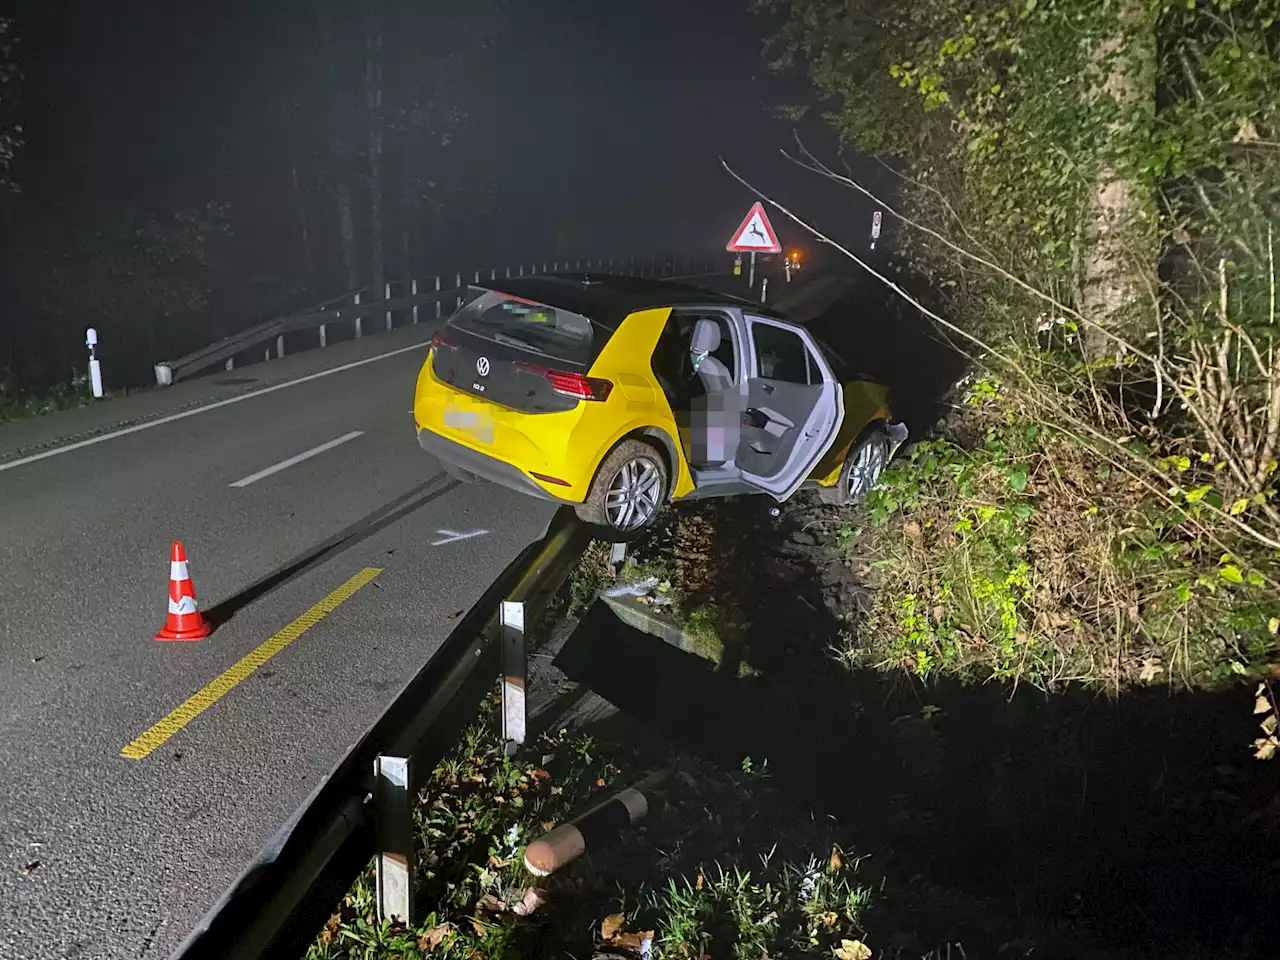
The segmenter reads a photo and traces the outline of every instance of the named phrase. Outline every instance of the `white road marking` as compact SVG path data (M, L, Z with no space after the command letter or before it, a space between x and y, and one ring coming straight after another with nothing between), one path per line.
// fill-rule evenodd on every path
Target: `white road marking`
M445 538L431 543L431 546L439 546L488 534L488 530L478 530L464 533L460 533L445 529L439 529L436 532Z
M430 346L429 341L401 348L279 384L153 420L0 464L0 472L155 427L318 379L411 351L424 349Z
M243 488L257 481L293 466L319 454L325 452L362 435L365 432L356 430L297 455L284 460L230 484L231 487Z

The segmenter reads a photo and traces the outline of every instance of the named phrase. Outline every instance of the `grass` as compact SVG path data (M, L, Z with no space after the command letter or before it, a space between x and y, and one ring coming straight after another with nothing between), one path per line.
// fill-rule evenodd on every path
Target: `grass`
M584 956L596 949L636 956L647 939L655 958L798 956L862 956L862 916L872 896L825 828L788 809L783 813L758 773L729 777L688 758L643 756L637 750L580 733L558 732L513 761L505 758L492 703L435 772L419 799L416 816L421 868L417 879L427 914L412 928L377 921L373 866L357 880L307 953L309 960L368 960L433 956L475 958ZM639 778L659 760L674 767L673 787L660 807L616 845L592 852L552 877L540 881L522 869L523 846L557 823L562 823ZM537 902L538 910L521 917L514 905ZM769 825L752 841L742 828Z
M1212 478L1212 463L1193 450L1163 450L1172 498L1152 496L1151 483L1072 435L1047 425L1017 393L987 378L972 386L944 436L920 443L888 470L866 504L874 532L876 603L870 622L844 651L849 661L926 677L939 674L1029 683L1048 690L1074 680L1116 691L1130 685L1167 681L1210 688L1245 674L1265 674L1278 649L1275 634L1280 608L1274 589L1274 556L1216 546L1204 530L1226 537L1199 502L1192 458ZM1131 437L1128 444L1148 457L1154 455Z
M40 416L55 412L87 406L94 402L88 374L77 374L68 380L53 385L47 392L37 395L23 395L11 398L0 396L0 423L13 420ZM118 394L109 392L101 399L110 399Z

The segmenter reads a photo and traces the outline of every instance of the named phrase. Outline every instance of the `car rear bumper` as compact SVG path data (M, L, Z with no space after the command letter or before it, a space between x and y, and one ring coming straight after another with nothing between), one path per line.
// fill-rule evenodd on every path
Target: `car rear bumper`
M531 495L543 500L559 503L571 502L551 495L531 478L514 466L438 434L429 429L420 428L417 433L419 445L423 450L471 477L488 481L523 494Z

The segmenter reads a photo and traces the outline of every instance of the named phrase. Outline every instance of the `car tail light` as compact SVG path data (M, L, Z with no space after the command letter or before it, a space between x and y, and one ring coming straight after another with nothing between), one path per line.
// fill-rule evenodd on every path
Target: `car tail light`
M521 362L516 364L517 369L543 377L548 381L556 393L578 399L592 401L605 401L610 393L613 385L610 381L600 378L595 378L572 372L551 369L535 364Z

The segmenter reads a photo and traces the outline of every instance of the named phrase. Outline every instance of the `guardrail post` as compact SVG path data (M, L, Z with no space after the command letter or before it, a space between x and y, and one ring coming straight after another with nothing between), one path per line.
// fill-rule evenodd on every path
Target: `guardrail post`
M627 559L627 545L624 541L611 544L609 563L609 571L611 575L617 576L619 571L625 566Z
M412 308L412 323L416 325L419 321L419 305L415 302ZM411 296L416 297L418 294L418 283L416 279L411 281Z
M284 344L284 334L279 334L276 339L276 353L277 359L283 358L285 349Z
M354 337L359 339L362 335L362 319L359 315L354 318ZM354 304L357 308L361 303L361 295L358 291L354 297Z
M385 313L385 323L386 329L389 333L393 328L393 323L392 312L389 308ZM391 297L391 283L386 281L384 288L384 301L390 301Z
M511 757L525 741L526 729L526 698L527 664L525 641L525 606L523 602L503 601L501 609L501 634L503 673L502 694L502 731L506 754Z
M435 313L436 319L440 319L442 315L442 301L438 296L435 303ZM441 278L437 275L435 278L435 291L438 295L441 290Z
M415 924L413 888L415 865L410 768L412 758L379 755L374 762L375 785L374 808L376 843L376 883L377 913L379 921L394 920L407 925Z

